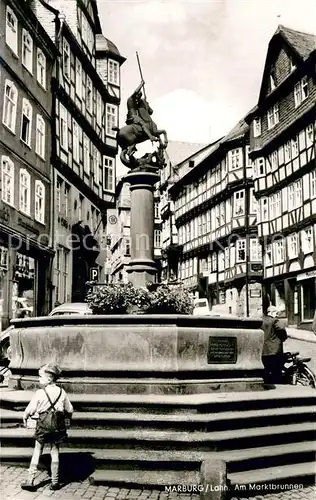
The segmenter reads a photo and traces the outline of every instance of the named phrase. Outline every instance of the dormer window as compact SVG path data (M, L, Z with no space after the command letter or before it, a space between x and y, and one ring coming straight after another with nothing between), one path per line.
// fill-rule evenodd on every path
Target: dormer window
M294 88L294 95L295 107L298 107L303 101L307 99L308 95L308 83L306 75L305 77L296 84Z
M294 71L296 68L295 62L294 61L292 57L290 57L290 72Z
M270 77L270 90L273 91L276 87L277 86L275 72L275 68L271 68Z

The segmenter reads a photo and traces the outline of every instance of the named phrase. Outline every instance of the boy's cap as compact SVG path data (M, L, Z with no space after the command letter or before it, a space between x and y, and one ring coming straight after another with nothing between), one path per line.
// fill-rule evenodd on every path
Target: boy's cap
M59 377L61 373L61 369L56 364L48 363L48 364L43 366L42 368L44 372L54 375L54 377L58 378Z

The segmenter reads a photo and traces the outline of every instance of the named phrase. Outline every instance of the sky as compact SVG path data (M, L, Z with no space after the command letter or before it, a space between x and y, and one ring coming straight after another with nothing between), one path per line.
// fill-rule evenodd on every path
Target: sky
M144 77L147 98L154 111L153 118L159 128L166 128L170 140L193 142L207 144L226 134L257 102L268 44L279 24L302 31L316 33L316 0L167 0L98 0L99 15L104 35L115 43L123 56L127 58L121 69L122 100L120 114L120 126L124 125L126 114L126 100L140 82L136 54L138 50Z

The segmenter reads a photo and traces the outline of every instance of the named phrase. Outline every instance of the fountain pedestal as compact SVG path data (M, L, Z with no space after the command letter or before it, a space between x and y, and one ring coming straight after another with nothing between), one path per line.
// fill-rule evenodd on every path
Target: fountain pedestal
M131 171L126 175L125 180L130 183L131 199L131 260L127 271L130 275L130 280L134 286L139 287L145 286L146 282L153 281L157 271L154 259L154 185L160 180L156 170L149 167L145 167L136 171Z

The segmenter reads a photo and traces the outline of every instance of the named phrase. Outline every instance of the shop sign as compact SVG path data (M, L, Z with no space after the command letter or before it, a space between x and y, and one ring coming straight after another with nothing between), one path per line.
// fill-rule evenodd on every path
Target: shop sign
M1 269L3 269L7 270L8 268L8 249L5 247L0 246L0 265Z
M16 260L15 274L15 278L21 278L34 279L35 274L34 267L34 259L31 258L25 255L17 253Z
M314 270L308 271L297 276L297 281L301 281L304 280L314 278L316 277L316 269Z

